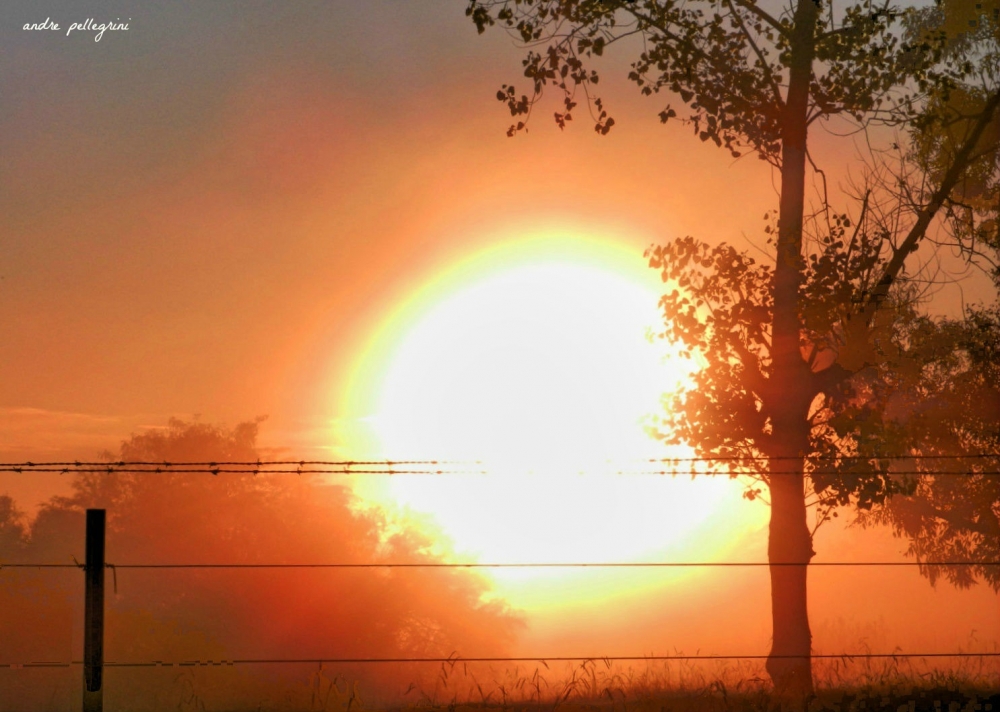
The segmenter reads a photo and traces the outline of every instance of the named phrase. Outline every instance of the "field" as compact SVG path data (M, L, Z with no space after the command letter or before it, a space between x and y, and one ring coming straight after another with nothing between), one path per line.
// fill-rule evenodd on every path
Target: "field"
M195 671L174 678L184 688L172 709L185 710L233 709L326 711L333 712L767 712L773 710L807 710L815 712L1000 712L1000 670L995 659L972 659L964 665L944 670L898 660L844 660L822 665L816 675L816 695L807 701L776 699L760 666L704 665L689 663L624 667L603 659L591 660L561 669L544 664L500 672L458 661L441 665L434 676L412 684L390 699L356 679L338 676L321 666L310 674L307 684L287 688L279 698L269 695L255 706L230 708L209 703L207 699L220 691Z

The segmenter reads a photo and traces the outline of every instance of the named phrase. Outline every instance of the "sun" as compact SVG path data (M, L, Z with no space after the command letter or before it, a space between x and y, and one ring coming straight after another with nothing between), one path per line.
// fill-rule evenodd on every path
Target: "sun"
M460 557L495 563L577 562L623 562L654 558L669 549L689 559L698 556L692 533L711 515L731 501L732 483L723 478L673 478L649 473L657 467L649 459L688 454L688 449L669 451L646 432L645 424L662 408L660 396L683 385L697 366L679 357L674 347L648 335L662 323L657 304L662 286L637 251L606 240L548 234L516 241L457 262L387 319L363 356L355 382L368 387L354 393L354 413L362 411L369 437L365 455L394 459L427 459L481 462L466 473L443 476L403 476L362 482L358 490L363 497L429 515Z
M659 363L658 350L644 338L644 330L655 316L655 295L609 270L565 259L540 260L482 277L434 305L412 328L394 352L391 365L383 377L377 404L377 427L387 453L486 460L493 466L523 466L564 469L566 465L590 467L609 457L639 455L650 449L637 420L656 408L657 395L684 375L675 363Z

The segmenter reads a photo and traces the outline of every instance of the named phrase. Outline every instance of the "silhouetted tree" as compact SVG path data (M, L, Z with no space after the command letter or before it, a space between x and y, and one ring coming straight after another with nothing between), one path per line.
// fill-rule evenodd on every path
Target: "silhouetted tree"
M914 480L892 475L883 437L890 424L882 420L885 389L878 381L885 346L901 337L914 294L905 288L904 270L944 207L954 205L959 187L995 157L995 146L987 145L1000 102L994 17L963 0L948 0L934 14L872 1L835 6L828 0L790 0L783 8L747 0L470 0L466 11L481 32L498 23L529 48L523 64L531 95L505 84L497 94L515 119L507 134L518 133L547 86L559 90L563 103L554 120L563 128L583 100L603 135L615 124L594 89L599 77L589 64L613 44L636 38L637 54L628 78L646 95L665 92L689 107L685 121L703 141L710 141L737 156L747 149L780 170L780 199L773 230L774 264L762 264L729 245L712 246L688 237L649 250L650 262L675 289L662 298L667 336L705 359L692 390L677 397L668 410L666 436L691 443L702 456L726 457L733 473L759 470L771 504L768 553L771 566L773 638L767 669L778 691L789 696L812 694L811 639L807 611L807 566L814 554L807 518L807 482L820 503L873 507L895 493L913 491ZM833 116L855 121L863 129L895 130L897 143L922 132L937 137L923 154L922 190L916 193L862 193L856 215L836 214L825 200L815 220L807 220L805 194L809 126ZM957 117L946 112L962 91L974 98ZM962 20L988 28L973 36L948 29ZM658 114L664 123L679 117L669 104ZM904 164L911 165L920 145L904 151Z
M0 562L4 559L11 560L19 558L20 550L23 546L26 530L24 514L17 508L16 504L10 496L4 494L0 499Z
M880 502L870 510L859 510L856 517L862 525L890 524L896 534L910 540L908 553L923 561L999 561L1000 553L1000 457L985 458L975 456L982 453L1000 453L1000 307L970 309L965 320L933 320L925 317L914 319L907 327L906 350L896 360L905 361L904 367L894 369L892 376L897 382L883 410L905 442L891 444L899 450L946 457L939 459L903 461L897 465L918 474L914 491ZM969 587L980 577L1000 592L1000 566L925 566L920 569L933 583L942 575L958 587Z

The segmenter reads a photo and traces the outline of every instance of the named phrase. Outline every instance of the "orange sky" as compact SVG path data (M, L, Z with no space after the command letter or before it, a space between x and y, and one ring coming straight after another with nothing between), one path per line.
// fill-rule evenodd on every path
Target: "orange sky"
M499 32L478 37L459 3L350 2L336 3L114 3L101 6L106 15L132 17L130 29L101 39L20 31L22 23L73 17L72 2L7 2L0 9L0 30L6 57L0 69L0 323L0 460L90 458L136 431L182 416L230 424L267 414L260 442L303 457L338 456L347 445L331 435L360 354L399 306L457 263L500 244L519 229L546 222L615 228L612 240L642 267L642 252L651 241L690 234L714 241L762 245L762 215L776 204L771 171L751 156L735 162L680 127L659 125L660 100L643 100L623 79L628 60L610 58L604 97L618 123L607 137L598 137L584 117L564 133L550 123L550 104L533 117L529 134L508 140L506 111L493 97L500 84L518 77L520 54ZM658 587L533 619L521 652L572 652L765 651L767 643L767 587L763 571L691 575L694 593ZM954 592L942 583L934 591L913 572L813 573L813 617L819 651L875 631L871 646L946 649L975 638L986 646L1000 644L1000 605L989 591ZM883 535L845 533L831 528L821 533L818 560L901 558L902 543ZM27 508L65 487L65 480L4 477L0 485ZM758 528L728 550L745 561L764 557L764 532ZM817 154L836 178L843 147L819 143ZM955 294L944 293L938 306L954 311ZM731 621L753 620L737 637Z

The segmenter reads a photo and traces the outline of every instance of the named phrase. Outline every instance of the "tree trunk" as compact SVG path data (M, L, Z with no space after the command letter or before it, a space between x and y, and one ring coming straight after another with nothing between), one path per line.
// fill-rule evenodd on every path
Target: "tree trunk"
M811 640L807 609L807 565L813 554L806 518L803 461L808 445L808 411L813 397L812 376L800 353L799 289L803 274L802 237L809 86L812 74L818 6L814 0L797 0L791 44L787 95L781 118L782 142L781 191L775 275L771 354L770 401L765 404L771 427L769 440L771 512L768 549L771 582L773 635L771 651L766 667L779 698L803 700L812 693Z
M811 640L807 606L807 566L813 555L812 540L806 521L806 511L801 458L772 459L770 492L771 496L771 513L768 552L770 571L773 632L772 645L766 668L778 696L790 701L802 701L812 693Z

